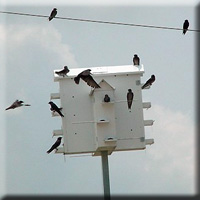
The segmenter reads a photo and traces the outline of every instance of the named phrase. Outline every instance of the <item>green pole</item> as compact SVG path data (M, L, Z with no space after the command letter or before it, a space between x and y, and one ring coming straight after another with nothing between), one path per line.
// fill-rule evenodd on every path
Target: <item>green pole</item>
M104 199L106 200L110 200L110 190L109 175L108 157L108 151L101 151L102 168L103 175L103 179L104 195Z

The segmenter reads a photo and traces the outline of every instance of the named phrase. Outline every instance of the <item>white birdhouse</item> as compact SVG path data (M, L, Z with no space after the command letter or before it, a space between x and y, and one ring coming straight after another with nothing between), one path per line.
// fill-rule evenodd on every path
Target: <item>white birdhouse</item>
M90 153L97 156L101 155L101 151L107 150L109 155L114 151L121 151L145 149L147 144L153 144L153 139L146 139L145 135L144 126L153 125L153 120L143 120L143 108L148 108L151 106L150 102L142 102L142 92L141 87L142 85L140 79L144 72L143 65L137 66L130 65L126 66L115 66L95 67L91 68L91 76L101 88L91 88L86 82L80 79L79 85L75 83L74 79L79 73L89 68L82 68L70 69L70 72L65 77L59 76L54 72L54 81L59 82L59 93L51 93L51 99L60 99L60 106L65 117L60 118L62 121L62 129L53 131L53 135L63 135L64 146L58 149L57 153L71 154ZM131 109L128 108L127 99L127 93L130 88L134 94Z

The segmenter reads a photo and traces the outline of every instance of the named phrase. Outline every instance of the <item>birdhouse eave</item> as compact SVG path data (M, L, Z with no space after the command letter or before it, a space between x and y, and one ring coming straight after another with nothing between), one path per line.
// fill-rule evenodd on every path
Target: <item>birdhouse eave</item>
M59 69L54 70L54 81L59 81L60 79L73 78L75 77L84 70L91 69L91 73L93 77L108 76L116 75L133 74L141 74L141 76L144 72L144 68L143 65L136 66L130 65L123 65L119 66L105 66L97 67L79 68L72 68L68 70L70 70L66 76L60 76L55 73L55 71L61 70Z

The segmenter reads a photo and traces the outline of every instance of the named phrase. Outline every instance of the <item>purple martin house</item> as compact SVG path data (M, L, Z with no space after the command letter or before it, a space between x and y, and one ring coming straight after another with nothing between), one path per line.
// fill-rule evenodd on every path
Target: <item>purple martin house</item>
M107 151L109 155L116 151L141 150L145 149L146 145L150 145L154 143L154 139L146 138L145 133L145 126L149 126L153 125L153 120L148 119L144 119L143 110L145 108L151 108L151 102L143 102L142 98L141 81L144 71L143 65L136 66L130 65L126 65L122 66L110 66L83 68L69 68L70 72L65 76L60 76L55 73L58 69L54 71L54 81L59 83L59 93L52 93L50 97L52 99L59 99L60 107L62 107L62 112L64 116L63 118L56 114L51 114L54 116L58 116L62 122L61 128L53 131L53 136L62 136L64 145L57 150L56 153L71 154L81 154L92 153L93 156L100 156L102 151ZM80 79L79 85L75 83L74 78L81 72L87 69L91 69L91 75L101 88L91 88L86 82ZM127 100L127 95L128 89L131 89L134 94L131 109L128 109ZM104 99L105 95L109 95L109 101L105 103Z

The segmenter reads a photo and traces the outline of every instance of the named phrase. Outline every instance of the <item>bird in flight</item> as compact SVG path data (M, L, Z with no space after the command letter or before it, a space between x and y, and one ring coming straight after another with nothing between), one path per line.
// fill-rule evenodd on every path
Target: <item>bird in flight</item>
M133 64L136 65L140 65L140 59L137 55L136 53L133 58Z
M85 70L78 74L74 79L75 83L78 84L79 84L80 80L80 78L86 82L87 84L88 85L94 88L100 88L100 87L96 82L91 75L91 69L86 69L88 70Z
M51 21L57 14L57 8L54 8L51 13L49 17L49 21Z
M55 73L60 76L64 76L63 77L70 71L67 66L64 66L64 69L59 71L56 71Z
M61 117L65 117L64 116L61 112L60 110L62 110L62 108L58 108L56 104L51 101L49 103L51 106L50 110L54 112L57 112Z
M58 137L56 141L47 152L48 154L55 149L57 149L57 148L61 143L61 141L62 137Z
M32 106L29 104L23 104L24 102L20 100L21 101L17 100L15 102L11 104L12 105L7 108L4 110L14 109L18 107L25 106Z
M131 89L128 89L127 98L128 109L131 109L133 99L134 95Z
M155 75L151 75L151 78L146 81L146 83L142 86L142 90L143 89L151 85L152 85L152 84L155 80Z
M104 102L110 102L110 98L107 93L106 95L105 93Z
M187 31L189 26L189 21L186 19L183 24L183 34L186 34Z

